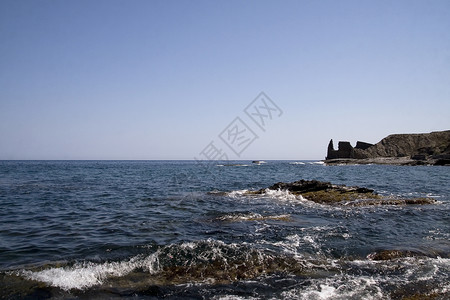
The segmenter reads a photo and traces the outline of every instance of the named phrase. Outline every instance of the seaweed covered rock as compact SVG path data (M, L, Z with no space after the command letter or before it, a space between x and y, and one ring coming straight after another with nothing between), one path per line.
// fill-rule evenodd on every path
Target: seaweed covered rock
M317 203L326 204L332 204L352 206L385 205L432 204L436 202L433 198L422 198L402 199L390 197L383 197L379 195L373 190L368 188L355 186L337 185L331 183L314 180L301 180L289 183L279 182L265 189L261 189L250 193L257 194L261 194L265 193L267 189L272 190L279 190L288 191L295 195L299 195L306 199Z
M325 182L314 180L301 180L288 183L279 182L267 188L271 190L286 190L296 195L300 195L307 199L318 203L333 204L345 201L351 201L359 199L379 199L379 196L371 189L341 185L334 185L329 182ZM259 193L264 193L266 189L262 189L256 192Z

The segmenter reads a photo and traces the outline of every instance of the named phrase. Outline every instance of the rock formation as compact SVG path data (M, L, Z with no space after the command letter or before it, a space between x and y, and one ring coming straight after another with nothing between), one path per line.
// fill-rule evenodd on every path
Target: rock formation
M358 161L358 163L378 163L382 161L378 158L403 158L396 161L400 164L422 164L445 165L450 164L450 130L444 131L421 134L396 134L390 135L374 145L367 143L358 141L354 148L349 142L339 142L338 150L334 150L333 141L332 139L329 144L326 159L328 163L339 162L353 163L350 161L335 161L341 159L357 159L362 160L367 159L364 161ZM390 159L389 164L395 160Z
M340 141L338 145L338 150L334 150L333 140L331 139L328 146L328 150L326 159L349 158L367 158L363 151L374 145L369 143L358 141L355 147L351 146L350 142L346 141Z
M279 182L265 189L261 189L257 191L249 191L248 194L265 194L267 189L270 190L277 190L288 191L294 195L301 196L306 199L313 202L330 205L361 206L384 205L405 205L414 204L419 205L434 204L436 201L432 198L404 198L384 197L377 194L374 190L363 187L340 185L332 184L329 182L325 182L314 180L301 180L289 183Z

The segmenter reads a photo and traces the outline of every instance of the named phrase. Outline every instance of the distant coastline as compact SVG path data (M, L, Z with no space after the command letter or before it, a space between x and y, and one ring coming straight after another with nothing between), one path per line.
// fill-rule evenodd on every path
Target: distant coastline
M445 131L438 131L429 133L415 134L393 134L388 136L375 144L358 141L355 147L351 146L350 142L344 141L340 141L337 150L334 149L333 140L330 140L328 147L327 156L324 161L325 164L333 165L340 164L378 164L401 165L435 165L439 166L446 165L450 165L450 130Z

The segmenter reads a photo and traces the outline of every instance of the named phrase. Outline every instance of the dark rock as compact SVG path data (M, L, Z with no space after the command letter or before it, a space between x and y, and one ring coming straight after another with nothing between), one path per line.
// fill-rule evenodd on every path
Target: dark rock
M396 300L446 300L450 299L450 292L446 291L440 292L436 292L436 286L432 285L422 282L418 283L420 284L414 283L408 283L402 286L391 292L389 299Z
M342 205L351 206L387 205L419 205L434 204L436 200L429 198L400 199L389 197L382 197L373 190L368 188L363 187L340 185L334 185L329 182L325 182L314 180L300 180L295 182L287 183L279 182L267 188L271 190L281 190L288 191L295 195L300 195L306 199L317 203ZM267 189L262 189L252 192L247 192L250 194L264 194Z
M354 149L349 142L340 141L338 145L338 150L334 150L333 141L334 140L330 140L330 142L328 146L328 151L326 159L345 158L355 158L354 151Z
M420 161L414 160L408 157L377 157L375 158L350 159L349 158L345 159L337 159L329 160L325 161L326 165L344 165L367 164L402 165L418 165ZM422 164L429 164L428 161L423 161Z
M352 201L358 199L377 199L380 197L371 189L356 187L351 187L343 185L334 185L329 182L325 182L314 180L301 180L288 183L279 182L269 187L270 190L286 190L296 195L300 195L309 200L319 203L334 204L345 201ZM266 189L262 189L260 190L253 193L261 194L264 193Z
M359 141L357 141L355 148L356 149L366 150L367 149L372 146L373 146L373 144Z
M388 260L396 259L401 258L411 257L424 256L424 255L418 252L411 251L405 250L380 250L382 251L377 251L372 253L367 256L368 259L377 261Z
M315 180L308 181L306 180L300 180L291 183L287 183L279 182L269 187L269 189L274 190L287 190L294 193L301 193L324 190L332 188L332 184L329 182L323 182Z
M426 155L422 154L418 154L411 156L411 159L416 160L424 160L426 159Z
M435 163L434 165L437 166L443 166L450 165L450 159L438 159Z
M429 198L402 199L390 198L381 198L377 199L366 199L349 201L342 204L348 206L352 206L356 207L361 206L386 205L418 205L435 204L436 200Z

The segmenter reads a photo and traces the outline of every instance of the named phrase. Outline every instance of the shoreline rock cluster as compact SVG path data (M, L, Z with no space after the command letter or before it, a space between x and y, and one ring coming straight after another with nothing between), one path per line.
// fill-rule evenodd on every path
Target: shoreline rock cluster
M350 142L344 141L340 141L338 145L338 150L334 150L333 140L330 140L327 151L327 155L324 162L331 165L336 164L381 164L404 165L450 165L450 130L420 134L396 134L390 135L379 142L374 144L358 141L355 147L351 146Z
M340 185L332 184L329 182L325 182L314 180L301 180L288 183L279 182L267 188L258 190L259 191L247 192L250 194L264 194L267 189L272 190L279 190L288 191L295 195L299 195L306 199L317 203L331 205L356 206L385 205L408 205L412 204L419 205L435 204L437 200L430 198L402 198L386 197L378 195L374 190L363 187Z

